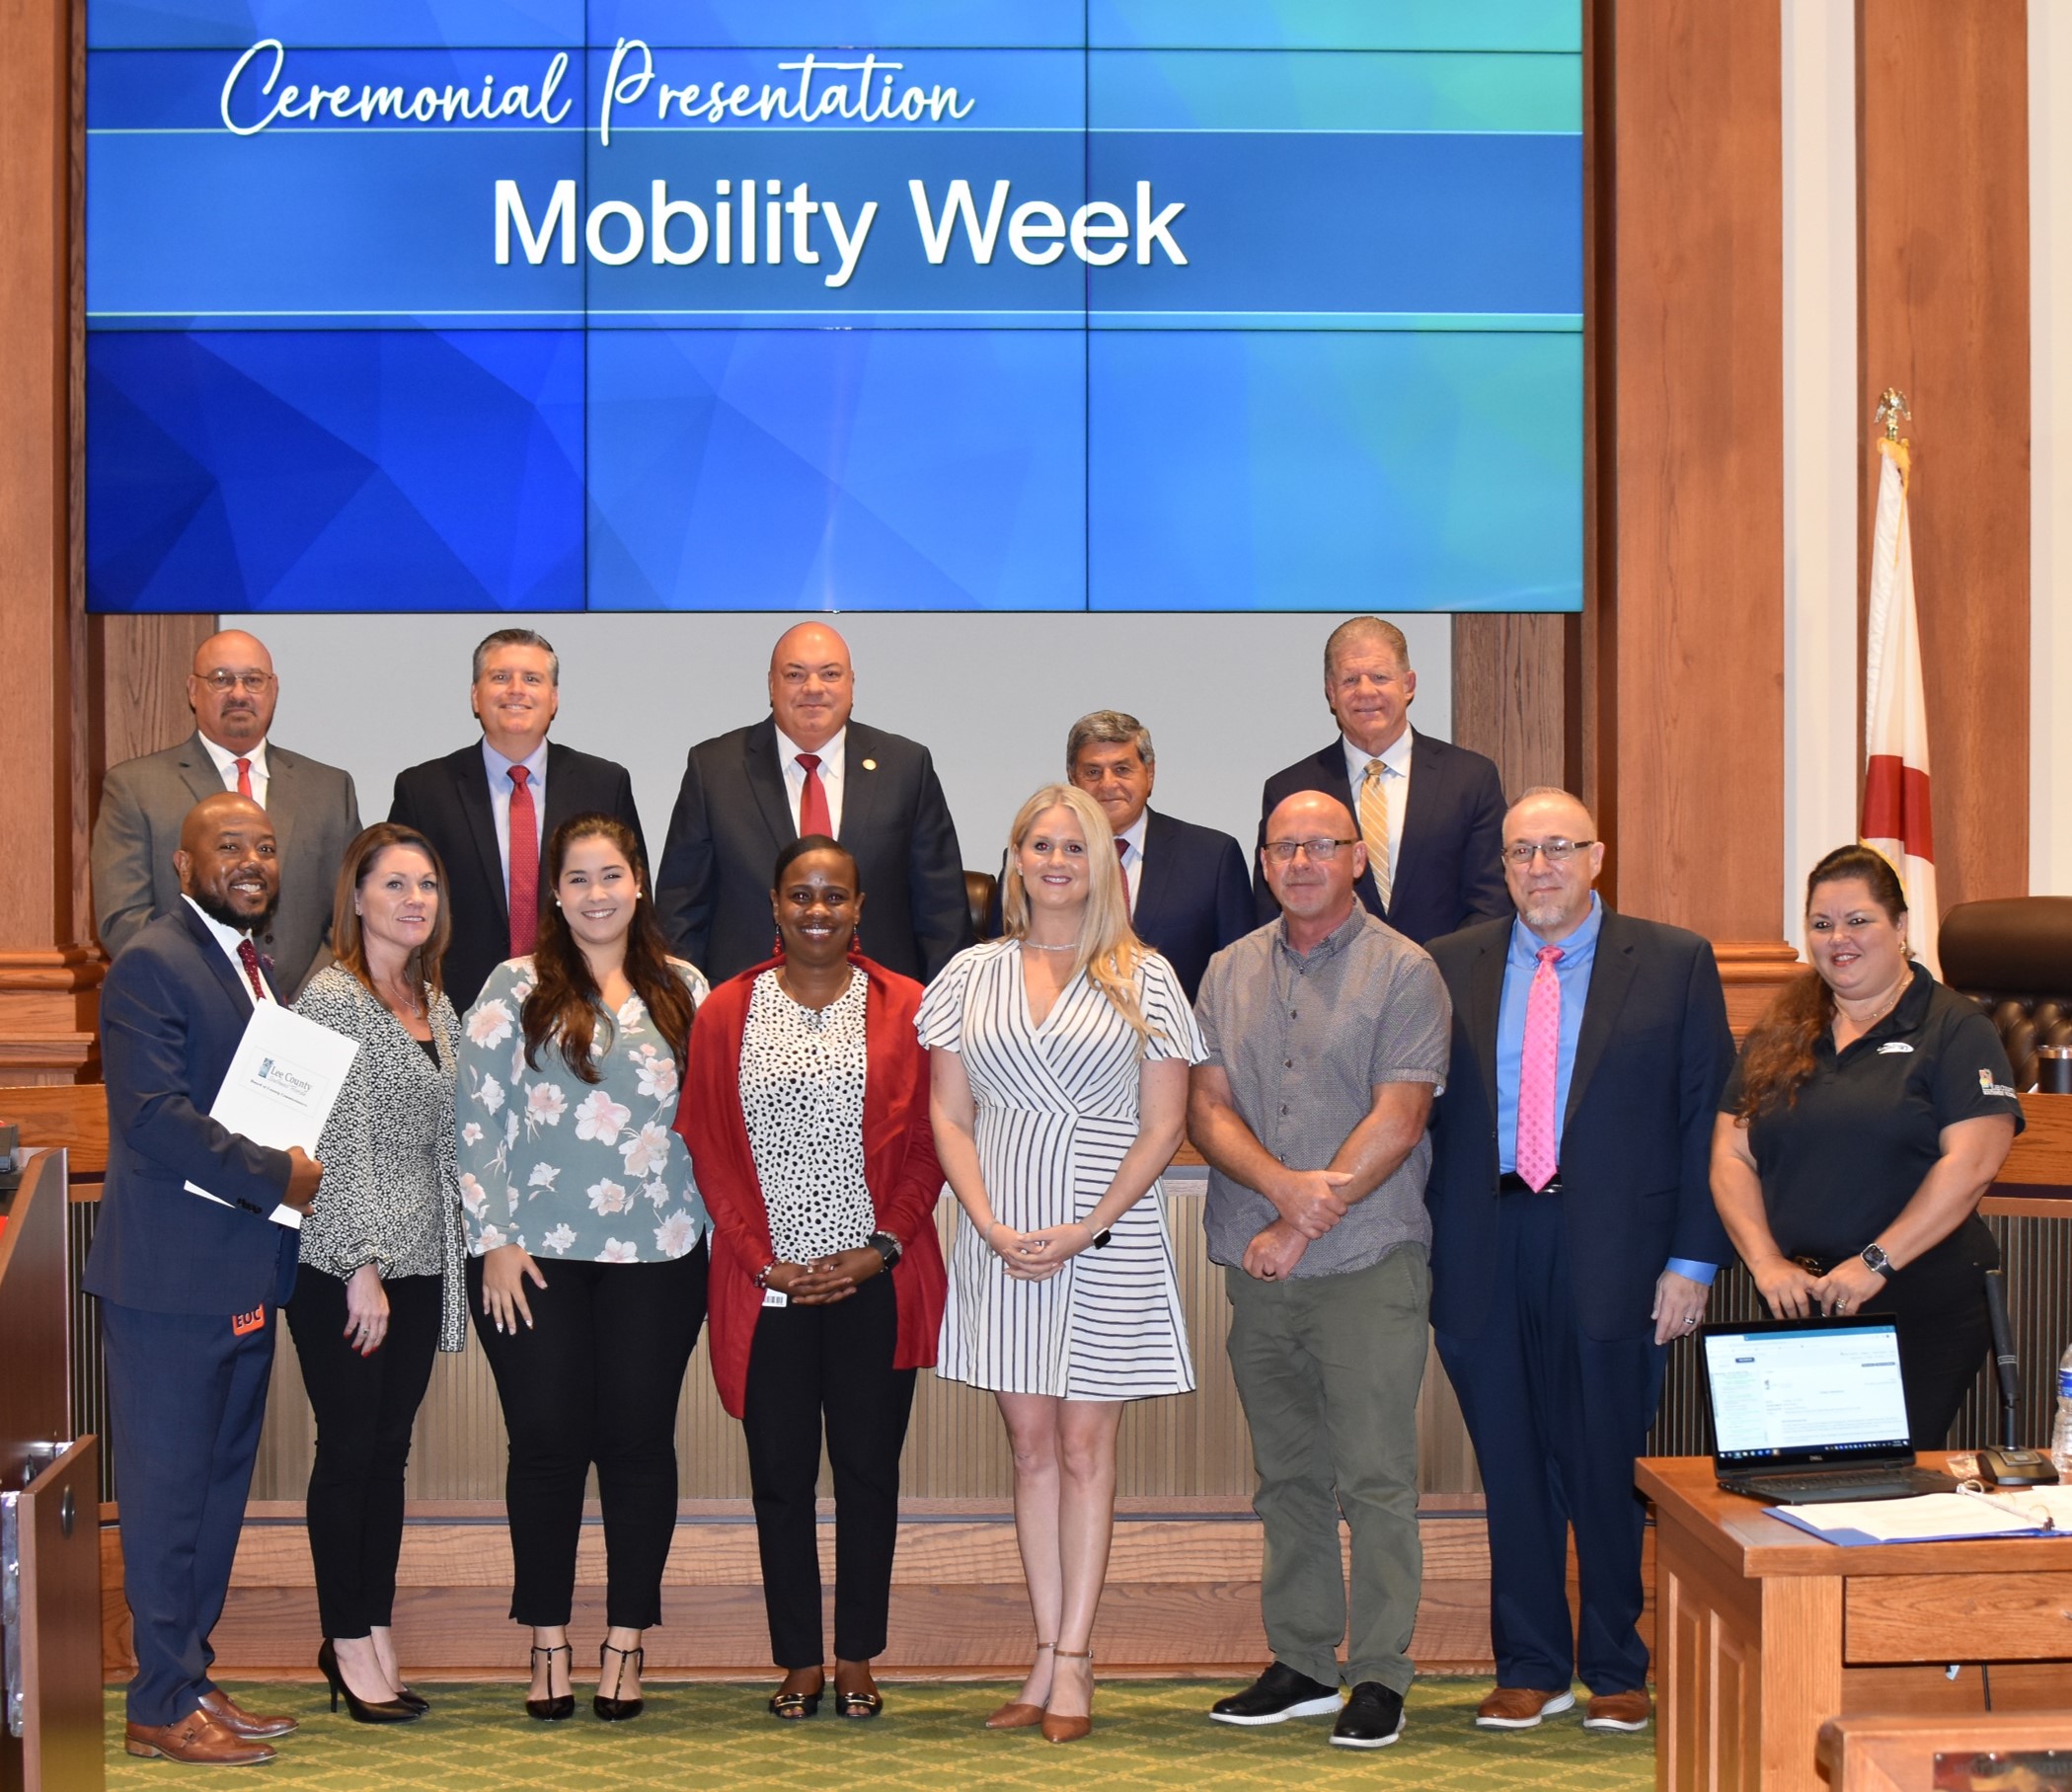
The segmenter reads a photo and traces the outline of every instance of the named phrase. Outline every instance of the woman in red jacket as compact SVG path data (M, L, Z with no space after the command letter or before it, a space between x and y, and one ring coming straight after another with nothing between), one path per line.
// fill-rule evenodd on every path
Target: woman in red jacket
M934 1363L947 1281L932 1213L943 1184L930 1130L928 1060L915 1036L921 985L873 963L854 949L863 896L853 856L817 833L795 840L777 859L772 893L780 955L722 983L699 1008L676 1124L691 1152L696 1182L714 1221L710 1289L711 1361L724 1407L744 1423L772 1651L786 1677L768 1704L781 1720L814 1715L825 1683L814 1492L824 1425L836 1502L835 1692L841 1716L870 1719L883 1707L870 1665L885 1644L900 1464L918 1366Z

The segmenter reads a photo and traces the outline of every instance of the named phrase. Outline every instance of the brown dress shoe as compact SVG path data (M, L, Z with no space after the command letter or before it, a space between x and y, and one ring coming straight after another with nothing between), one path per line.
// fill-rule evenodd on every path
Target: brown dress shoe
M1651 1701L1645 1687L1590 1698L1582 1726L1585 1730L1637 1732L1648 1728L1651 1715Z
M1062 1715L1046 1709L1039 1719L1040 1734L1047 1743L1064 1744L1083 1740L1093 1728L1091 1715ZM1085 1651L1054 1650L1056 1660L1085 1660L1089 1665L1089 1702L1092 1696L1091 1672L1092 1653L1090 1649Z
M131 1756L162 1757L190 1764L232 1766L265 1763L276 1758L276 1751L263 1743L244 1740L224 1729L205 1711L198 1709L169 1726L146 1726L132 1722L126 1725L125 1750Z
M259 1715L246 1711L222 1688L213 1688L201 1697L200 1706L218 1726L246 1741L269 1741L290 1734L298 1728L298 1720L288 1715Z
M1574 1702L1573 1692L1498 1686L1481 1702L1474 1721L1478 1727L1501 1729L1525 1729L1537 1726L1543 1718L1573 1709Z

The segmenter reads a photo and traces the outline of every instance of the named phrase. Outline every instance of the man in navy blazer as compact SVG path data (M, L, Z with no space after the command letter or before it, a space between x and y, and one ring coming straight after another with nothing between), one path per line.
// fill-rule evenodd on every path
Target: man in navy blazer
M1298 790L1320 790L1337 798L1355 817L1368 851L1368 867L1355 888L1366 908L1420 945L1478 918L1509 914L1497 854L1503 796L1496 766L1485 756L1410 729L1407 715L1417 687L1405 637L1396 626L1370 616L1350 619L1332 632L1325 649L1325 695L1342 731L1339 740L1268 778L1263 793L1258 845L1264 847L1266 817ZM1278 910L1254 854L1256 914L1260 923L1274 919Z
M1632 1475L1658 1402L1668 1341L1694 1330L1728 1245L1710 1195L1709 1154L1716 1106L1734 1053L1713 950L1695 933L1611 912L1591 890L1605 854L1587 810L1569 793L1542 789L1522 797L1502 820L1503 866L1515 912L1429 943L1454 1003L1452 1061L1431 1121L1432 1327L1484 1471L1491 1555L1492 1625L1498 1683L1476 1717L1482 1727L1523 1730L1572 1705L1574 1674L1592 1690L1585 1728L1638 1731L1649 1723L1648 1654L1641 1642L1643 1508ZM1580 1629L1573 1626L1566 1592L1566 1533L1573 1525L1580 1570Z
M279 999L254 944L279 899L275 831L256 802L218 793L189 812L174 858L183 898L176 910L148 922L115 960L101 989L101 1031L110 1119L109 1165L83 1286L101 1299L124 1572L137 1667L127 1692L128 1753L217 1765L271 1759L267 1740L294 1729L293 1720L248 1714L209 1679L209 1634L223 1606L262 1425L279 1311L295 1282L298 1233L272 1215L311 1207L322 1168L299 1149L282 1152L230 1132L207 1116L256 1005Z
M453 932L441 965L445 989L458 1010L466 1012L497 965L530 950L531 934L511 928L509 818L513 807L513 767L524 771L533 818L536 899L541 906L552 896L545 883L545 845L561 822L579 815L601 813L625 822L647 854L628 770L615 762L549 741L548 733L558 710L559 660L551 645L532 629L508 629L493 632L475 649L470 701L483 729L482 739L450 754L400 772L388 819L422 831L436 847L443 866Z
M854 855L869 908L858 939L862 952L888 969L925 983L973 938L957 833L929 750L916 741L851 721L855 684L848 645L831 626L810 621L786 630L773 651L769 676L770 717L692 746L655 879L657 911L670 946L716 983L770 957L774 935L769 896L776 856L793 839L816 831L830 834Z

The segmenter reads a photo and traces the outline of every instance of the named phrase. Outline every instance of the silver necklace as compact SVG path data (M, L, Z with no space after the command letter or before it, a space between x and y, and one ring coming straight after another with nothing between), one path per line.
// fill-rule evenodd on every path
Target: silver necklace
M1076 952L1078 948L1077 942L1063 945L1053 945L1036 942L1026 937L1019 942L1024 948L1049 952Z

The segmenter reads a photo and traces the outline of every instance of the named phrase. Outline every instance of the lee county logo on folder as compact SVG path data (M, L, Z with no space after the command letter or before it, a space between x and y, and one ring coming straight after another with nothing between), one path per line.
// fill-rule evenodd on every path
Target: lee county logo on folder
M281 1151L297 1145L314 1157L321 1133L359 1047L357 1042L272 1003L256 1006L209 1115L228 1130ZM282 1203L269 1215L277 1223L299 1230L302 1214ZM224 1206L233 1205L192 1181L187 1191Z

